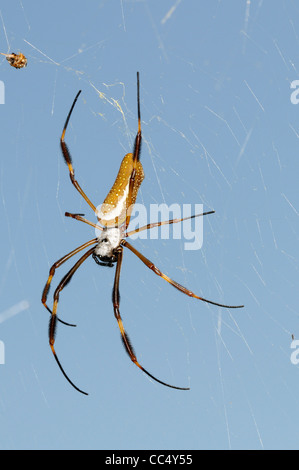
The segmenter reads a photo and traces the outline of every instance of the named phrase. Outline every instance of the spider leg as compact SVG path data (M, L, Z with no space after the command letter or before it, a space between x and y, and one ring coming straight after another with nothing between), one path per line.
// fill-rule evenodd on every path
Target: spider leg
M123 248L124 247L120 246L117 252L117 261L113 291L112 296L113 305L115 318L116 318L120 331L122 340L126 350L133 363L138 367L146 374L154 380L159 383L165 386L176 389L183 390L189 390L189 388L183 388L171 385L164 382L158 379L148 372L144 367L140 365L138 361L128 336L124 328L119 309L120 303L119 284L121 267L123 256Z
M84 214L74 214L67 212L65 212L65 216L68 217L70 217L74 219L78 220L87 224L97 229L102 230L104 229L100 226L84 218Z
M131 204L134 185L136 173L137 164L140 158L141 144L142 139L141 126L140 100L140 91L139 72L137 72L137 104L138 122L138 126L137 133L135 139L133 155L133 168L130 179L127 199L129 203L128 206L128 210L125 224L125 228L127 228L129 224L131 215L132 204Z
M202 297L197 296L191 291L170 278L159 270L153 263L144 256L125 240L121 240L121 245L127 247L131 251L150 269L156 274L161 277L177 289L190 297L192 297L211 304L222 307L227 308L243 308L245 305L235 306L231 306L218 303L208 300Z
M41 300L44 306L49 312L52 316L52 310L48 307L47 303L47 299L50 288L51 283L53 278L55 274L56 269L58 268L64 263L70 259L70 258L89 246L98 242L96 238L94 239L89 241L80 246L63 257L54 263L50 269L49 274L49 276L43 291ZM57 317L57 320L66 325L71 326L77 326L65 322Z
M71 385L78 391L86 395L89 395L77 387L69 378L65 372L58 358L54 347L55 339L55 335L57 323L56 324L57 318L57 310L59 299L59 295L66 285L70 282L72 277L77 270L81 265L94 251L94 247L93 247L85 253L62 279L55 291L54 296L53 308L49 326L49 342L52 352L57 363L60 369L64 376Z
M139 232L164 225L177 223L180 222L197 217L212 214L216 212L214 211L208 211L210 212L206 212L199 214L193 215L188 217L177 219L173 219L166 221L151 223L126 233L125 234L126 237L129 237Z
M78 98L81 92L81 89L77 94L74 100L68 115L61 135L60 142L62 153L65 161L68 167L69 171L70 178L72 183L81 195L93 210L96 214L97 211L96 208L84 192L75 178L74 170L72 164L72 159L70 153L66 144L64 140L66 131L68 124L70 118L75 105Z

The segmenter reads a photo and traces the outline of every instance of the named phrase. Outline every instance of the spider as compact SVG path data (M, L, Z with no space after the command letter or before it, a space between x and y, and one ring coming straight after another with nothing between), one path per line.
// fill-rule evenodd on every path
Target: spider
M180 291L190 297L218 306L228 308L240 308L244 306L228 306L208 300L195 294L160 271L155 265L128 242L127 238L138 232L167 224L179 223L185 220L214 213L214 211L206 212L189 217L158 222L149 224L131 231L127 231L130 220L132 210L136 200L138 191L144 178L143 168L140 159L141 142L142 138L141 127L139 73L137 71L137 100L138 128L135 140L133 152L126 154L121 163L117 177L101 208L97 210L80 186L75 177L71 156L65 141L65 135L70 118L81 91L77 93L66 119L60 140L62 154L69 171L69 175L72 183L97 216L98 221L102 227L84 218L84 214L74 214L66 212L65 216L78 220L100 230L100 235L78 247L54 263L50 269L48 278L42 294L42 303L51 315L49 327L49 344L55 359L61 371L69 383L78 391L88 396L88 394L76 386L67 375L59 360L54 347L57 321L72 326L76 326L67 323L58 318L57 311L60 293L71 280L78 268L91 256L98 265L109 267L116 266L112 298L114 314L117 321L124 347L133 363L153 380L167 387L180 390L189 390L189 387L180 387L169 384L155 377L139 363L123 324L120 312L120 301L119 286L121 269L123 258L123 249L126 248L139 258L149 269ZM47 299L51 283L57 268L58 268L71 258L87 248L87 250L62 279L54 293L52 311L47 304Z
M27 58L21 53L18 54L12 53L9 54L1 53L0 54L5 56L7 60L13 68L19 69L27 66Z

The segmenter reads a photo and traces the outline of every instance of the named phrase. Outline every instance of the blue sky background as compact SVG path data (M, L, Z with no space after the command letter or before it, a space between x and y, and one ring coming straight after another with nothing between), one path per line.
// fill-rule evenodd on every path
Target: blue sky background
M291 336L299 338L298 281L298 243L299 223L298 174L299 105L291 104L291 81L299 79L299 9L296 1L144 0L62 1L1 1L0 51L22 51L28 59L28 68L15 71L4 58L0 60L0 79L5 83L5 104L0 106L1 119L0 200L1 239L0 252L0 339L5 346L5 364L0 366L0 449L182 449L299 448L299 368L291 363ZM136 71L140 70L143 141L142 160L146 176L137 200L148 207L153 203L204 204L205 210L214 209L217 213L204 220L204 245L200 251L184 251L184 240L136 240L133 244L170 276L206 298L228 304L246 304L243 310L222 309L184 296L146 268L130 251L125 253L121 282L121 314L141 364L157 377L178 386L191 386L188 392L172 390L151 381L132 364L122 346L111 303L114 270L97 266L91 259L85 263L62 294L59 309L62 318L78 325L76 329L58 325L56 350L70 378L90 395L86 398L72 389L59 371L48 345L48 314L39 300L52 263L95 235L92 228L63 216L64 212L82 212L93 221L95 216L72 186L59 149L59 139L67 113L77 90L83 89L66 135L78 180L96 205L101 204L114 180L123 155L131 150L136 128ZM58 270L54 281L58 282L72 263Z

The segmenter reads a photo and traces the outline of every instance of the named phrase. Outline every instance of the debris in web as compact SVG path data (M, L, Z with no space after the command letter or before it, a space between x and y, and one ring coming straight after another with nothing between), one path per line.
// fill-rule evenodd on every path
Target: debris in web
M11 66L17 69L19 69L23 68L27 66L27 59L24 54L20 53L17 54L12 52L13 53L8 54L6 53L0 53L2 55L4 55Z

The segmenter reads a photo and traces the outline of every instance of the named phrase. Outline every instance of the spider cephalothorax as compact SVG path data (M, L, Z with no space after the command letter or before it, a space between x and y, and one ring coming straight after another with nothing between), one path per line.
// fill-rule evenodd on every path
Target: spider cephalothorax
M117 249L120 244L122 233L121 228L109 228L105 227L101 232L97 240L98 242L94 250L93 257L94 261L99 265L104 266L113 267L113 265L117 260Z

